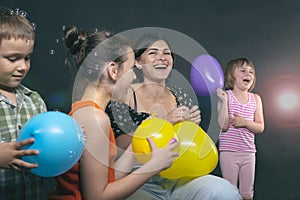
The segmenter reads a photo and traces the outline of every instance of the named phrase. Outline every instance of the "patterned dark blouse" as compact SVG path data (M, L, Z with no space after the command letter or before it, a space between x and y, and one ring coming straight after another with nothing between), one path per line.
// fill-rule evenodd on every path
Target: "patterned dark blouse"
M136 129L141 123L144 120L150 116L150 114L148 113L142 112L138 112L126 104L125 103L121 103L114 101L110 101L105 111L109 116L111 122L111 126L114 132L114 134L116 138L121 135L127 133L133 133ZM195 103L194 102L188 93L184 92L184 90L176 85L171 88L169 88L173 95L175 96L176 100L178 106L186 106L189 108L193 107L195 105L199 105Z

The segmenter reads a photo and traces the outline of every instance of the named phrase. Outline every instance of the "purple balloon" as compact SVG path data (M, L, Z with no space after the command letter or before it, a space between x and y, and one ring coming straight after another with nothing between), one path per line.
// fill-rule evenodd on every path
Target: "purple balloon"
M192 87L197 95L204 96L210 96L210 95L215 93L218 87L219 88L223 88L224 84L224 74L222 69L220 65L216 59L212 56L208 54L201 54L200 56L196 57L192 63L191 69L190 72L190 82Z

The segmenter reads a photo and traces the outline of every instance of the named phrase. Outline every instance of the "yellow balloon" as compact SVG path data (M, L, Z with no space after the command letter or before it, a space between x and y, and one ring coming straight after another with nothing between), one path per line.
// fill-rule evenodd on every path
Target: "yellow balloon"
M218 162L218 152L216 147L214 143L201 127L194 123L189 121L185 121L174 124L174 128L176 132L180 143L179 146L179 156L173 163L171 167L161 172L160 175L168 179L176 179L184 177L197 177L208 174L214 170Z
M177 140L178 141L173 125L167 121L163 119L155 117L151 118L149 118L143 121L138 127L135 131L133 136L132 143L132 147L136 157L140 162L145 163L151 158L151 148L148 142L147 137L151 138L158 148L162 148L168 145L172 139L173 138Z

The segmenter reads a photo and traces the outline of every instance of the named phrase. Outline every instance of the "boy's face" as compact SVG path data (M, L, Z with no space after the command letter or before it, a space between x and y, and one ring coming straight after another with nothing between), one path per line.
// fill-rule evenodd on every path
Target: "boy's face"
M27 74L30 68L30 57L33 51L34 44L34 40L18 39L12 38L10 39L2 39L0 46L0 84L2 89L6 88L7 90L15 88L20 85L22 81Z

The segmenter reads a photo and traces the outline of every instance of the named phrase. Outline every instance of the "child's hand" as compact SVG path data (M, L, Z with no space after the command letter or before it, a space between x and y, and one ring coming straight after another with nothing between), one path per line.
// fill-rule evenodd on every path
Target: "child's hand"
M163 148L157 148L155 144L151 138L148 138L148 141L150 145L152 153L152 156L149 162L151 162L151 166L154 172L155 171L159 171L159 172L170 167L172 165L174 158L179 156L180 155L176 152L172 151L173 150L178 146L178 142L176 140L172 139L169 145Z
M216 92L216 93L218 97L223 103L227 103L228 101L228 95L227 94L223 89L219 88L218 88Z
M195 123L198 124L201 122L201 112L198 107L199 106L193 106L189 111L189 119L190 121Z
M246 125L246 120L244 118L237 114L233 114L234 116L232 119L233 126L236 128L245 127Z
M22 156L34 155L38 155L39 152L36 150L19 150L24 146L25 146L34 142L34 138L30 138L19 142L14 141L10 142L5 142L0 144L0 167L3 168L11 168L19 171L23 169L27 169L36 168L38 164L34 164L26 162L22 160Z

